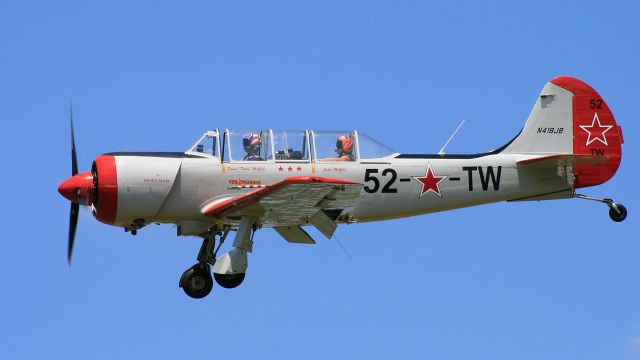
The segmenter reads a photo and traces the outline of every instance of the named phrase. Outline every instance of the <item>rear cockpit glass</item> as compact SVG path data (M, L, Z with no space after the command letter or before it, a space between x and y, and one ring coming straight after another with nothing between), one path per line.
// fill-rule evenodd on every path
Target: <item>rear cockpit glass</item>
M382 144L376 140L362 133L358 133L358 143L360 159L370 159L381 158L396 154L399 154L393 150Z
M309 161L309 148L308 135L306 131L292 131L274 130L273 135L275 150L275 157L276 161Z
M225 149L224 160L230 159L232 161L262 161L271 160L271 132L268 130L252 129L245 129L241 130L227 130L225 140Z

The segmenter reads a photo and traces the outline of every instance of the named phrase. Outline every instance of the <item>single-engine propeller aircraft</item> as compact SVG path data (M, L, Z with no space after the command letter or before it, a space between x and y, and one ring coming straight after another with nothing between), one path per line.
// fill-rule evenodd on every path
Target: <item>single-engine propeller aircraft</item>
M313 226L330 239L339 224L377 221L411 216L501 201L532 201L575 198L599 201L608 205L610 218L617 222L623 221L628 213L624 206L609 199L599 199L575 193L577 189L602 184L615 174L621 162L622 132L607 104L595 90L580 80L569 77L557 77L545 85L520 133L504 146L490 152L466 155L433 154L401 154L354 130L331 132L306 130L286 131L265 129L217 130L208 131L186 152L116 152L97 156L88 172L78 173L72 119L71 124L72 156L72 177L61 183L57 191L72 202L68 243L68 262L72 255L79 205L90 206L96 219L106 224L120 227L134 235L142 228L151 223L176 223L178 236L196 236L204 239L195 264L184 272L178 284L189 297L198 298L206 297L212 289L214 279L221 287L234 288L244 281L256 229L271 227L290 243L314 244L315 240L303 228ZM230 231L235 231L233 249L218 258L217 253Z

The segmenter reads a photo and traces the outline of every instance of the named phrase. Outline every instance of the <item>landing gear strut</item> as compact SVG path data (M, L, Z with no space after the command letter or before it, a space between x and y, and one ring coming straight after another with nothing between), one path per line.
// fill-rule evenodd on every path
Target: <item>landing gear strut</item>
M243 216L239 224L233 244L234 249L221 256L216 263L213 270L215 280L221 287L228 288L234 288L238 286L243 282L248 264L247 254L252 251L253 238L256 228L256 218L249 216Z
M213 279L211 273L211 266L215 264L217 252L229 233L229 228L225 227L223 232L216 226L206 233L199 253L197 258L198 263L188 269L182 274L179 285L189 297L199 299L205 297L211 292L213 285ZM220 241L217 247L215 247L215 236L220 236Z
M574 194L574 197L577 198L601 202L607 204L609 207L609 217L615 222L621 222L625 220L627 216L627 211L624 205L615 202L611 199L604 198L606 199L595 198L579 194Z
M216 259L217 253L232 228L227 225L222 229L217 225L210 229L205 235L198 257L198 263L184 272L179 283L187 295L193 298L201 298L207 296L212 289L213 281L211 274L211 266L213 266L214 278L219 285L225 288L235 288L243 282L248 265L248 253L252 252L253 235L257 227L257 218L250 216L242 216L236 232L233 244L234 249L222 255L220 259ZM215 237L220 235L220 242L216 248L215 244Z

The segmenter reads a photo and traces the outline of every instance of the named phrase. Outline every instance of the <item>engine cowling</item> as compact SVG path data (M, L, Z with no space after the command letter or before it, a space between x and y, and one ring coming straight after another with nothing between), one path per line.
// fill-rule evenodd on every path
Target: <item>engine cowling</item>
M93 182L93 205L94 216L101 222L112 225L130 227L134 224L142 225L153 221L172 188L179 170L183 155L182 153L112 153L102 155L96 158L92 166Z

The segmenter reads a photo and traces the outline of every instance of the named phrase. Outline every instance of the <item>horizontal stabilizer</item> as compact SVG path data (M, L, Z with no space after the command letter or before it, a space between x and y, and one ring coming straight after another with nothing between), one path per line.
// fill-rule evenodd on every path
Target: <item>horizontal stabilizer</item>
M536 181L536 186L543 186L549 190L565 187L570 190L576 188L577 178L574 169L578 167L598 169L610 159L606 156L600 156L569 154L560 154L556 155L537 157L515 162L523 185L526 178L530 181ZM572 197L566 194L562 195L555 193L550 195L540 194L541 198L531 198L526 200L543 200Z
M291 243L315 244L316 243L307 232L298 226L277 226L273 228L286 240Z
M531 196L527 197L508 200L509 202L522 201L538 201L549 200L566 199L574 197L574 193L573 189L568 189L564 190L550 193Z
M556 155L539 157L522 160L517 162L518 167L524 166L528 168L554 168L560 166L573 166L577 165L582 166L597 166L605 163L609 160L607 156L578 155L570 154L562 154L560 155Z

